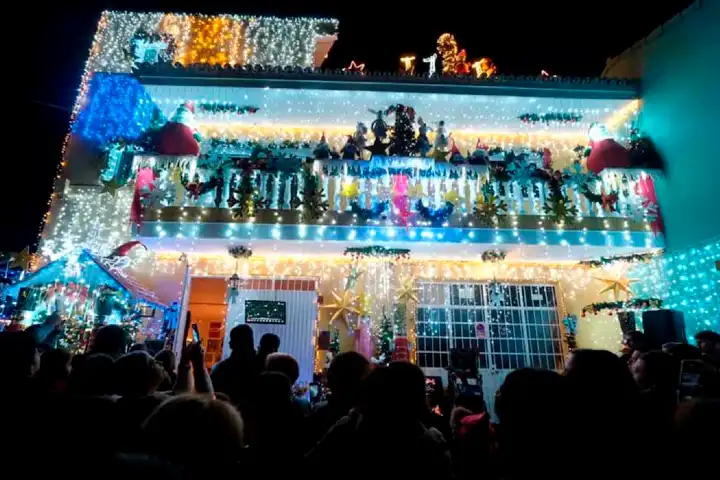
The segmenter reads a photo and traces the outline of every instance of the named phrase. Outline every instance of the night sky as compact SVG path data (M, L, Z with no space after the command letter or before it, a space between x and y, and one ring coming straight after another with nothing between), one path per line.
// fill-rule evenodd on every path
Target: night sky
M0 188L0 251L16 251L36 241L39 226L51 189L63 139L68 128L69 116L97 21L103 9L149 11L258 14L285 16L328 16L340 19L340 34L326 63L327 68L345 67L352 59L364 62L370 70L395 71L401 54L415 53L418 57L430 55L440 34L447 32L453 33L470 58L491 57L501 73L537 75L542 69L561 76L600 76L607 58L618 54L690 4L692 0L671 0L653 3L649 8L637 0L590 2L516 2L509 0L470 2L478 12L447 7L454 4L450 2L376 2L380 5L392 5L393 10L374 12L370 2L335 1L277 2L265 0L261 2L219 2L155 1L93 2L92 8L67 6L43 8L37 2L27 14L31 18L20 26L26 32L5 41L5 51L15 58L2 69L7 83L21 87L19 95L7 86L5 98L11 101L6 113L5 142L9 148L4 157L4 188Z

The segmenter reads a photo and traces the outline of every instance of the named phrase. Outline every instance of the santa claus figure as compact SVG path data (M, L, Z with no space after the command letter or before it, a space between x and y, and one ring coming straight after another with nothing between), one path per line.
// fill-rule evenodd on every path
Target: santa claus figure
M200 152L200 145L201 137L195 125L195 120L194 116L195 112L194 106L191 102L186 102L177 109L171 118L162 129L159 136L157 152L162 155L197 156Z
M614 140L608 132L605 126L601 124L593 124L589 130L591 152L587 160L587 166L588 170L598 174L603 170L609 168L626 168L630 166L630 160L628 152L624 147Z

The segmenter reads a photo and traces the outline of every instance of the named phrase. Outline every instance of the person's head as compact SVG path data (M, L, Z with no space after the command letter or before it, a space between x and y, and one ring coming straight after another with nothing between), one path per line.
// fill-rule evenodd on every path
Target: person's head
M622 352L627 353L631 353L637 350L641 351L645 351L647 348L647 343L645 335L639 331L631 331L623 334L621 344L621 348Z
M678 407L675 414L675 432L677 444L677 452L678 458L689 458L708 459L717 454L717 441L711 441L712 437L717 439L717 433L720 429L720 399L698 399L681 403ZM688 462L687 467L691 470L688 474L700 473L707 474L708 463L702 462ZM706 475L693 475L694 477L701 478ZM693 468L700 469L700 471L692 472Z
M280 347L280 338L278 335L271 333L264 333L260 339L259 345L258 349L260 353L266 355L277 352Z
M241 324L233 328L230 333L230 340L229 345L233 353L245 353L254 351L254 337L252 328L246 324Z
M278 372L284 374L290 381L293 386L298 379L300 374L298 361L291 355L284 353L273 353L267 356L265 368L269 372Z
M28 378L34 375L39 368L40 360L36 342L32 335L24 331L14 331L12 332L0 332L0 378L16 381Z
M357 402L360 392L362 382L370 371L370 364L365 356L357 352L350 351L341 353L333 358L327 372L327 379L331 394L331 401L340 401L353 403Z
M631 366L631 372L638 387L642 390L649 390L667 392L672 392L675 390L678 376L678 363L668 354L658 351L651 351L640 355L636 362Z
M360 412L368 417L386 421L392 420L404 422L413 421L421 421L427 414L428 410L426 402L425 377L421 369L415 365L405 362L391 362L388 366L375 368L364 381L364 387L359 406Z
M143 343L136 343L130 346L129 351L131 352L138 351L142 351L146 352L148 351L147 346Z
M677 362L681 362L683 360L698 360L702 358L702 352L698 347L684 343L672 342L674 343L667 343L662 346L662 351L673 357Z
M67 350L60 348L53 348L45 351L41 354L40 366L37 375L51 381L58 381L68 379L71 369L71 361L72 355Z
M244 445L244 432L242 418L234 407L225 401L213 399L210 395L184 395L171 398L159 405L143 424L142 429L148 452L159 457L190 468L202 468L217 462L225 464L237 461Z
M143 351L137 351L128 353L120 358L115 362L116 384L116 393L123 396L144 396L154 393L164 378L162 367L155 360L155 359Z
M266 371L259 375L257 393L257 404L260 412L269 412L271 413L284 410L289 406L292 396L292 384L287 376L281 372L271 371Z
M509 373L496 393L495 402L495 412L503 428L513 428L526 427L530 429L540 421L551 419L555 421L554 414L559 412L559 408L562 404L563 390L562 377L554 371L526 368L522 368Z
M113 394L115 385L115 360L111 356L104 354L92 354L84 357L82 361L75 364L72 369L71 373L69 386L72 393L80 395L100 396Z
M694 337L699 347L703 354L713 356L720 355L720 335L716 332L708 330L697 332Z
M486 411L486 406L483 395L480 393L476 394L470 393L460 393L455 400L455 405L462 408L469 410L473 414L477 414L482 413Z
M176 367L176 354L171 350L167 349L163 349L158 352L154 357L157 362L162 366L164 370L168 373L174 372Z
M91 353L95 354L99 353L108 355L116 359L125 353L129 342L125 331L120 325L107 325L102 327L96 332L91 349Z

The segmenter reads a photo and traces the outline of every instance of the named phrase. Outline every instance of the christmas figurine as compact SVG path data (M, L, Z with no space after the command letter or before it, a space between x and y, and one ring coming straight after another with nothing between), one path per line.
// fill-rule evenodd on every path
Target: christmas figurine
M323 131L320 141L318 145L313 152L316 159L321 160L326 160L330 158L331 154L330 148L326 140L325 134Z
M365 124L361 122L357 122L356 130L352 138L355 146L358 152L358 157L363 160L363 152L366 148L367 142L367 137L366 137L368 130Z
M465 159L456 145L454 138L451 138L452 142L452 146L450 152L450 162L455 163L464 163Z
M419 130L418 128L419 133L417 138L416 149L421 157L425 157L431 148L429 140L427 135L428 131L432 131L432 129L423 121L422 117L418 117Z
M607 130L605 126L601 124L595 124L590 127L589 135L591 151L586 164L588 170L598 174L603 170L607 168L626 168L630 166L630 157L628 152L624 147L614 140Z
M352 160L356 159L359 152L355 141L353 136L349 135L348 134L346 143L343 147L341 153L341 158L344 160Z
M446 161L449 153L449 148L448 150L449 143L448 136L445 127L445 122L441 120L438 122L438 126L436 130L436 133L433 146L433 152L432 156L434 157L436 161Z
M387 137L388 125L383 118L386 113L382 110L375 111L370 109L369 112L376 114L376 119L372 122L371 126L371 130L375 137L375 142L384 141Z
M487 145L483 144L482 139L478 138L475 149L469 157L469 163L475 165L481 165L486 164L487 160L487 152L489 149Z
M195 125L194 113L195 113L194 105L190 102L186 102L175 111L171 118L162 128L159 135L157 153L163 155L196 156L200 153L200 142L202 139Z

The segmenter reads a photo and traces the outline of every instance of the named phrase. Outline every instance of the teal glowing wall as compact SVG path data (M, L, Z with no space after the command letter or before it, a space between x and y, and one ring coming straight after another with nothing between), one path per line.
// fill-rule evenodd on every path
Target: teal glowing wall
M668 250L680 250L693 247L700 248L712 239L720 237L720 50L720 0L704 0L696 3L676 18L653 33L642 45L641 54L643 61L641 130L652 138L668 164L668 171L665 179L658 182L657 188L658 198L665 221Z

